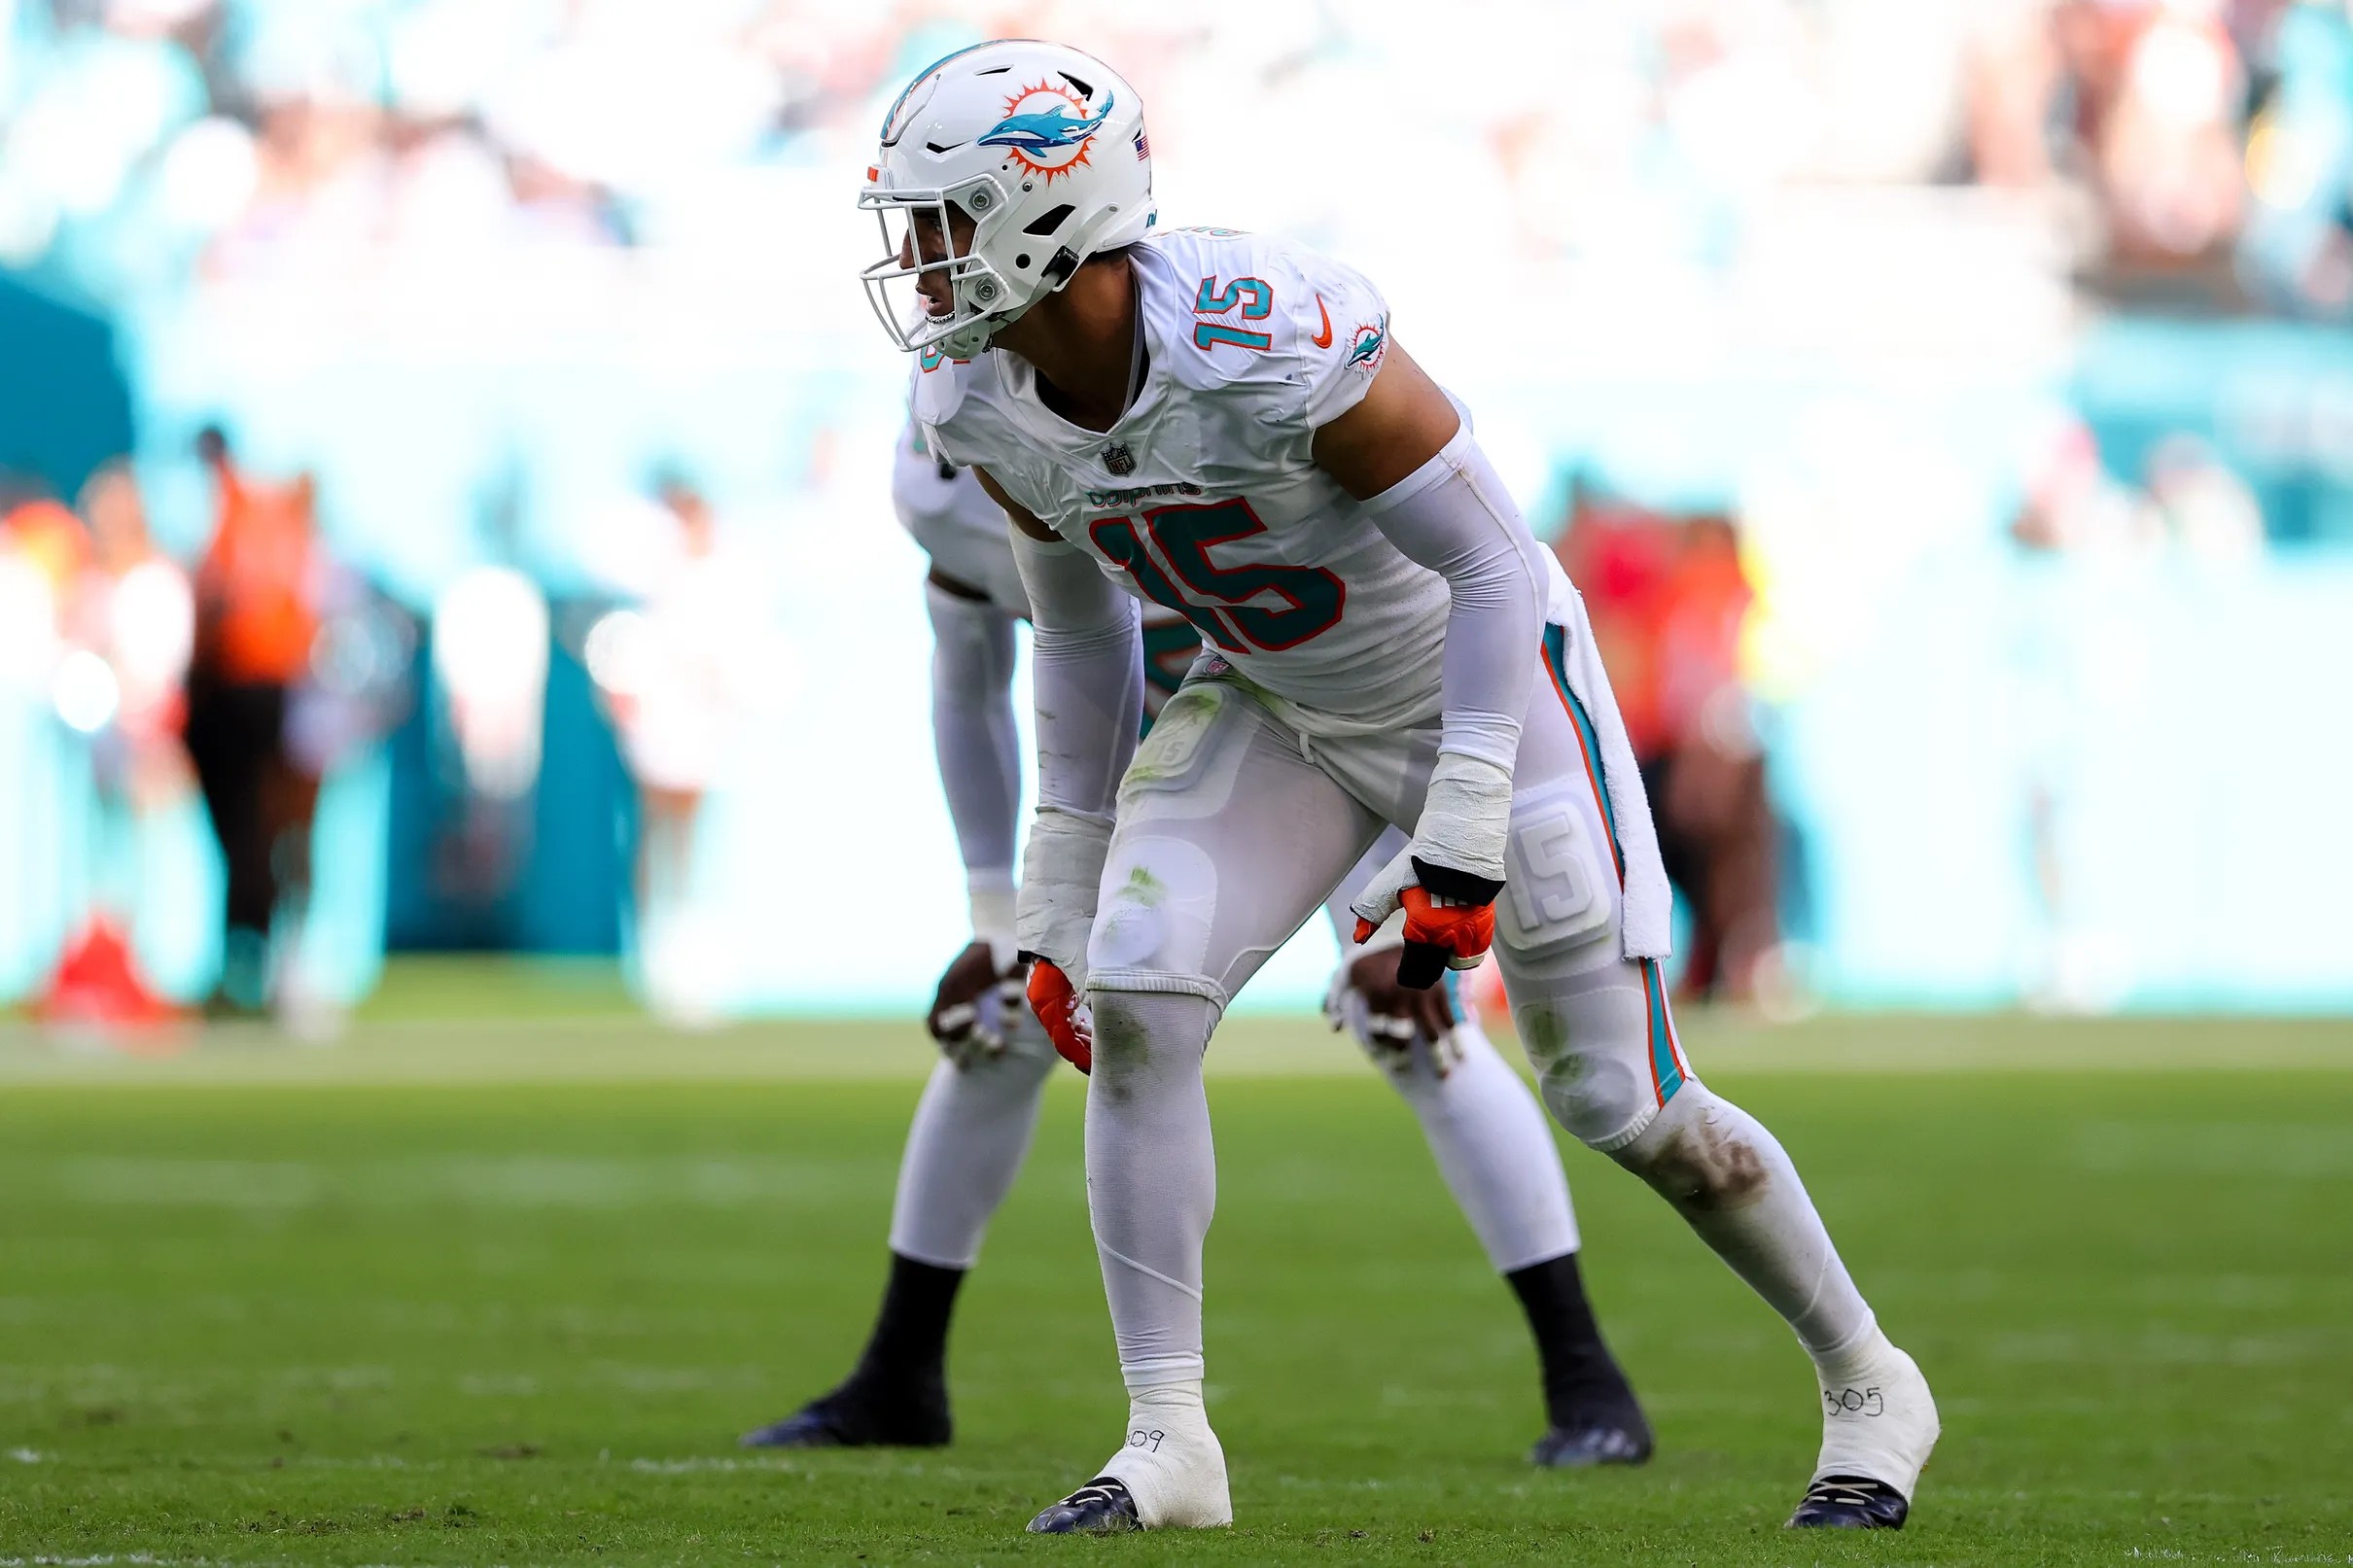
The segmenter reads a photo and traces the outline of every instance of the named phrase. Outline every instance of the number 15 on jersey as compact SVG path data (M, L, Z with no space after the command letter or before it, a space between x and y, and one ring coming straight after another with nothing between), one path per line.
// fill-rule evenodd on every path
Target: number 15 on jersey
M1246 500L1148 508L1139 519L1121 515L1099 518L1089 526L1095 547L1129 574L1141 595L1187 617L1211 645L1227 652L1281 651L1307 643L1339 622L1345 610L1346 585L1335 574L1319 568L1216 560L1213 553L1267 532Z

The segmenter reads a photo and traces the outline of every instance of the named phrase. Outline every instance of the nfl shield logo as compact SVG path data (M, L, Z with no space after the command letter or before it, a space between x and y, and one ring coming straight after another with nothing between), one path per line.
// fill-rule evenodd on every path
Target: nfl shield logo
M1115 476L1125 476L1131 474L1136 467L1135 460L1129 448L1123 444L1114 443L1106 446L1102 453L1102 460L1110 473Z

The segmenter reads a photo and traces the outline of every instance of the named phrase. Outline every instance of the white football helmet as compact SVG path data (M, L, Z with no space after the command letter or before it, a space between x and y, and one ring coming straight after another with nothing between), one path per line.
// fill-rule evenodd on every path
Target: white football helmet
M1129 84L1100 61L1067 46L1028 40L998 40L967 48L924 68L891 105L859 205L877 214L888 254L860 273L870 301L894 342L910 353L936 345L966 360L1044 295L1062 287L1088 257L1141 240L1156 220L1141 100ZM926 260L912 231L920 214L949 236L951 206L972 221L968 249ZM942 316L930 314L914 281L931 272L944 273L952 287L952 308Z

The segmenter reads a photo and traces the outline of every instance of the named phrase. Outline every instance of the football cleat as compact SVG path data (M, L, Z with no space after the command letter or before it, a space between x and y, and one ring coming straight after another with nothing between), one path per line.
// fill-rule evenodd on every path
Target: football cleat
M1598 1417L1552 1427L1534 1446L1529 1454L1530 1463L1541 1468L1587 1468L1607 1465L1639 1465L1647 1462L1654 1453L1654 1441L1648 1425L1637 1411L1625 1417Z
M1830 1476L1812 1481L1787 1523L1787 1528L1903 1529L1910 1509L1906 1497L1888 1483L1863 1477Z
M1910 1501L1939 1435L1940 1423L1932 1393L1914 1361L1875 1330L1869 1342L1848 1354L1836 1376L1820 1378L1825 1433L1812 1482L1790 1522L1795 1527L1902 1528Z
M1099 1478L1042 1511L1027 1526L1029 1533L1104 1535L1140 1531L1143 1528L1134 1499L1123 1482L1107 1476Z
M910 1392L883 1395L852 1381L814 1401L790 1416L741 1436L739 1446L750 1448L804 1448L870 1446L939 1447L951 1442L952 1423L944 1385L932 1379Z

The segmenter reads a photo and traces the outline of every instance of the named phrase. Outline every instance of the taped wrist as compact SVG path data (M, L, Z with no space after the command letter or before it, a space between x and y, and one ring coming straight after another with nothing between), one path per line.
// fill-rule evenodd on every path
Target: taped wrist
M1012 965L1017 948L1016 927L1017 891L1010 868L1001 870L976 871L967 874L967 896L971 929L974 939L988 943L999 973L1002 973Z
M1441 868L1499 889L1503 881L1513 782L1509 769L1478 756L1442 750L1432 773L1410 847L1423 889L1442 897L1457 896L1425 880L1429 868Z
M1015 939L1021 952L1049 959L1071 976L1074 987L1083 987L1086 948L1094 921L1104 863L1107 856L1112 825L1111 819L1041 804L1036 815L1025 851L1023 874L1016 900Z

